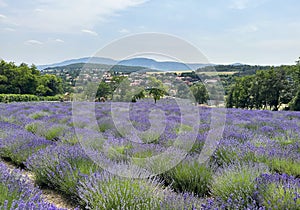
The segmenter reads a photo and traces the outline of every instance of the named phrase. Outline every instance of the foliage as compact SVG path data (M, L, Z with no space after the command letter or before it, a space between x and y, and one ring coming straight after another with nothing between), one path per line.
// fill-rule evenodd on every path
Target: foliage
M245 206L249 202L251 202L250 196L254 193L255 187L255 179L260 176L261 173L267 172L266 168L255 165L248 164L241 166L236 165L232 165L218 172L215 176L211 186L211 190L213 195L219 197L226 202L229 198L230 199L238 203L243 203Z
M157 88L149 88L148 91L149 91L149 95L152 95L155 102L156 104L156 101L160 99L162 97L168 93L164 90Z
M278 173L284 173L286 174L295 176L300 178L300 162L290 159L284 158L271 158L267 160L266 159L266 163L270 168L270 169Z
M34 65L29 67L28 65L23 63L18 66L13 63L7 63L1 59L0 64L0 94L30 94L44 96L53 96L62 93L63 89L62 88L62 80L54 75L47 74L41 75Z
M31 156L25 163L27 167L33 171L36 177L37 183L41 185L51 186L65 194L70 195L74 198L78 197L75 192L77 183L81 179L86 175L94 172L99 169L97 165L91 160L89 158L82 149L82 148L77 145L72 146L66 145L55 146L51 146L41 150Z
M78 192L79 195L82 200L86 202L83 204L92 209L157 209L159 205L161 199L159 195L159 184L154 181L141 180L137 179L125 178L114 176L106 172L93 174L89 179L84 180L79 183ZM93 186L92 188L89 186Z
M206 103L209 97L208 94L208 92L204 84L199 82L195 84L190 87L190 89L195 98L195 99L198 104L202 104Z
M0 165L0 209L8 210L13 209L30 209L34 210L45 209L52 209L54 210L59 209L54 206L44 201L41 195L41 191L35 187L31 184L24 181L24 178L19 170L15 170L11 171L7 166L2 163Z
M0 102L6 102L4 103L15 102L20 102L35 101L39 101L39 97L34 95L22 94L24 95L18 94L0 94Z
M293 176L289 176L285 174L279 175L281 174L268 175L270 174L264 174L256 180L257 184L257 199L262 207L263 205L267 209L298 209L300 205L300 184L299 180L295 180Z
M62 80L54 75L47 74L39 77L38 84L39 84L36 90L36 94L42 96L54 96L63 92L62 84Z
M200 164L197 160L186 160L179 164L175 167L166 173L164 176L167 182L171 184L172 188L179 192L187 192L194 193L199 196L203 196L208 195L209 191L209 189L212 179L212 170L204 164Z
M296 94L296 95L290 103L289 106L291 111L300 111L300 92L299 90Z
M135 103L113 102L95 104L95 115L99 126L92 127L89 118L81 117L73 122L71 103L52 103L48 102L0 104L0 155L19 165L24 164L25 169L33 172L39 186L45 185L71 198L73 202L82 204L81 208L105 209L105 205L121 210L120 203L131 209L140 208L147 209L295 209L299 206L299 157L300 112L273 112L265 110L226 109L226 122L222 136L215 144L208 144L208 137L215 128L211 127L212 113L225 110L205 107L197 107L200 118L199 132L194 124L193 117L182 121L181 110L173 99L161 99L160 103L155 104L148 99ZM159 178L158 183L143 179L132 179L132 174L137 175L142 172L153 178ZM127 135L131 132L128 122L139 131L136 135ZM7 189L0 186L0 202L2 204L1 195L7 195ZM183 110L195 110L193 104L183 105ZM165 127L160 125L159 116L163 111ZM206 164L202 164L200 157L208 152ZM186 150L190 142L195 142L191 151ZM104 169L108 166L109 172L102 169L95 163L102 163ZM153 108L161 110L157 115L152 115ZM122 121L118 122L112 118L113 113ZM126 130L125 135L120 135L122 128ZM113 175L121 172L124 177ZM130 107L129 115L125 107ZM85 112L84 105L80 107Z
M288 104L292 99L293 95L291 94L292 84L285 68L281 67L276 69L272 68L269 70L259 71L254 75L237 78L236 77L236 81L231 88L228 94L227 101L227 107L230 108L234 107L239 108L254 109L264 109L269 108L277 111L282 104Z
M102 97L106 99L107 99L110 94L112 94L113 91L112 90L110 86L108 86L110 85L102 81L99 85L96 93L96 98L98 98L100 102L100 98Z

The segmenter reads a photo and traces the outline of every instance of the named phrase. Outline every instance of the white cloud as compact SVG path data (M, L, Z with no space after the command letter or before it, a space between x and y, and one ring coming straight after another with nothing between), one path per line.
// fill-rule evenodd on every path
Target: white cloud
M23 26L32 28L39 31L52 32L75 32L82 28L91 28L100 22L106 21L108 17L116 15L117 13L130 7L136 6L141 4L147 1L147 0L75 0L72 1L68 0L29 0L30 3L36 5L36 12L32 12L32 8L19 8L14 16L16 22Z
M119 30L119 33L126 34L130 33L131 32L127 29L123 28L124 29Z
M94 36L98 36L98 33L97 32L86 29L82 29L84 30L81 30L81 32L89 34Z
M3 20L7 18L8 17L2 14L0 14L0 20Z
M43 43L37 40L28 40L24 43L27 45L42 45Z
M60 43L64 43L65 41L61 39L58 38L53 41Z

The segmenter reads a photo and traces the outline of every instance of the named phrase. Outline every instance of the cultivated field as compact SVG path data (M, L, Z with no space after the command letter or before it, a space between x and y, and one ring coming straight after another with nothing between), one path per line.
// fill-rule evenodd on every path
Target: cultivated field
M47 189L62 195L73 205L67 208L90 209L300 209L300 112L292 112L251 111L235 109L223 109L191 106L187 104L179 106L170 100L161 100L156 104L151 101L140 101L136 103L96 103L94 117L88 112L89 102L72 107L71 103L22 103L0 104L0 155L2 159L0 166L0 209L58 209L63 208L56 204L54 199L46 200L42 190ZM209 138L210 134L224 130L220 139ZM23 176L24 171L32 173L34 182ZM225 128L221 122L213 122L219 119L226 121ZM208 158L201 158L203 154L204 149ZM13 167L18 167L23 170L14 170Z

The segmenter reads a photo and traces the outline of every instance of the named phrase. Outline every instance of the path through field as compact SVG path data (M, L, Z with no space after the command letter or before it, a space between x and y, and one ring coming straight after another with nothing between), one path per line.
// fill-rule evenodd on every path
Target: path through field
M72 210L76 208L76 207L73 203L63 196L57 192L51 189L43 188L41 188L42 194L42 196L46 202L48 202L54 205L59 208L63 208L65 209ZM21 172L24 178L29 183L35 184L35 177L33 173L27 170L21 170ZM8 161L1 159L0 160L1 162L5 164L8 168L12 170L16 169L18 168Z

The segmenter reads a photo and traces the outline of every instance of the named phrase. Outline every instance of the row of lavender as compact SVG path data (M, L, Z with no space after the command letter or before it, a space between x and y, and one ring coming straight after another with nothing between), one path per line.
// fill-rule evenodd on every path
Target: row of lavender
M11 209L16 209L20 210L27 209L37 210L42 209L49 209L54 210L59 209L53 205L44 201L41 195L41 191L30 183L26 181L28 178L24 177L20 170L12 170L2 163L0 163L0 209L8 210Z
M163 100L156 104L141 102L131 105L130 115L126 116L124 104L111 104L97 104L96 111L97 126L93 125L88 118L80 118L75 121L72 120L72 105L67 103L32 103L1 105L0 140L0 156L9 159L17 165L24 167L34 172L38 185L45 185L59 191L68 196L82 208L91 209L222 209L298 209L300 205L300 151L299 138L300 114L289 112L250 111L229 109L226 115L226 124L223 135L213 156L203 164L199 163L198 158L211 128L212 109L199 108L199 128L194 126L193 116L187 116L183 123L179 107ZM180 135L182 143L176 148L188 151L186 157L172 169L165 170L172 160L169 154L178 154L175 148L171 149L167 155L155 159L155 165L150 159L166 151L176 143ZM144 132L133 140L126 126L116 125L118 121L113 120L113 114L122 119L129 118L135 129ZM159 122L154 119L160 119L161 112L153 113L153 109L160 110L165 113L165 127L162 133L157 132ZM159 174L146 179L135 179L130 177L129 167L136 169L135 174ZM109 172L95 163L95 159L114 170ZM114 175L125 171L127 178ZM193 142L187 148L183 146L187 142ZM4 206L4 202L0 206Z

